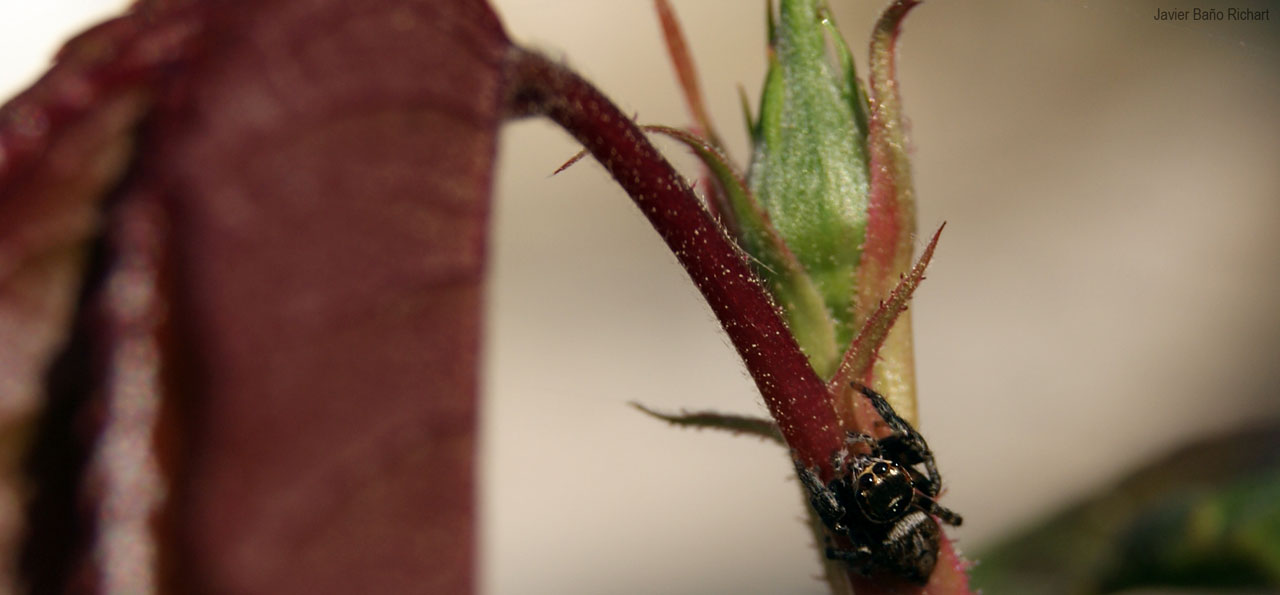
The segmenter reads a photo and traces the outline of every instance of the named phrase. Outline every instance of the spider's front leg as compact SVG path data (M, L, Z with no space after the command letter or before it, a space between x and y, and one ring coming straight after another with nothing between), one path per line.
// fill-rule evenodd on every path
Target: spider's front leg
M864 385L856 383L852 385L859 390L870 401L877 412L895 434L903 436L905 440L923 446L924 440L907 421L900 417L884 397L872 389Z
M867 386L855 383L854 387L867 397L877 412L894 434L878 442L884 450L890 450L905 463L910 464L923 463L929 478L926 494L932 499L941 492L942 482L935 460L924 439L907 421L900 417L884 397Z
M806 467L800 461L795 461L797 475L806 488L810 496L811 505L818 512L819 516L828 527L834 528L844 516L846 511L839 501L835 493L824 484L816 472Z

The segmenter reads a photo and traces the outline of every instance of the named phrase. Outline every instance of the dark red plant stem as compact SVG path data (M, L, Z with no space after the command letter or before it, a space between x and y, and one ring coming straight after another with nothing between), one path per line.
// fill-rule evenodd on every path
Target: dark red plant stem
M716 224L683 179L647 140L645 134L598 90L571 71L535 53L513 48L507 58L507 106L510 116L542 114L561 125L587 148L625 189L678 258L715 313L747 367L794 455L806 465L820 468L824 476L830 477L830 455L842 446L843 434L828 399L826 386L814 372L751 269L745 256L720 226Z

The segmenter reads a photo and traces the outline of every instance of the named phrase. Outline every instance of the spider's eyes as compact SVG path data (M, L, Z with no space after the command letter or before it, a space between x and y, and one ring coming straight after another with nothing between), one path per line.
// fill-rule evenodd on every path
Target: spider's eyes
M857 480L858 489L854 495L858 508L868 520L878 523L888 523L900 518L908 509L913 501L914 489L909 476L898 466L886 461L878 461L862 471Z

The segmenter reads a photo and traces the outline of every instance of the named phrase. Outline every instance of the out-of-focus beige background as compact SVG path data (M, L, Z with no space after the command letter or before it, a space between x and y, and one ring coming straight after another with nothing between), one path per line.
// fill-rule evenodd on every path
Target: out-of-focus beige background
M1210 6L1172 0L1117 3L1011 0L987 3L927 2L909 16L901 41L900 78L913 138L921 231L949 224L914 307L923 428L950 487L944 503L965 515L966 525L952 533L968 551L1076 497L1104 488L1125 469L1187 440L1280 413L1280 7L1276 2L1234 3L1272 12L1264 22L1155 22L1154 11ZM578 149L565 134L541 121L510 124L503 133L495 206L485 384L483 536L486 593L822 593L816 558L801 520L801 499L783 451L758 440L670 428L641 415L625 404L764 414L759 398L707 307L630 201L590 159L553 178L548 174ZM567 61L644 122L681 125L688 119L647 0L495 0L512 37ZM754 0L676 0L715 120L740 163L748 156L735 86L744 85L754 106L763 71L764 3ZM114 10L120 3L79 0L52 19L63 28L8 23L0 91L7 95L40 67L51 47L86 14ZM865 42L881 3L832 0L840 25L865 70ZM677 145L663 145L691 176L699 171Z

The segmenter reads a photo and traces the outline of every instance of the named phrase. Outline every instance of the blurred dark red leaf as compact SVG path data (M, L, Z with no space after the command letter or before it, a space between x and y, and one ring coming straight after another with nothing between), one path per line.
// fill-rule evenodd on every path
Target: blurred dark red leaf
M473 591L476 377L490 177L500 113L500 67L508 43L495 17L483 2L332 0L305 3L280 1L241 4L218 14L206 43L215 48L181 77L181 94L157 121L157 141L143 159L154 164L173 208L175 248L175 328L186 369L176 388L190 400L184 418L188 433L179 499L180 532L190 545L189 575L215 592L458 593Z
M103 250L97 241L107 218L101 206L128 170L138 123L145 117L165 73L186 56L199 27L191 12L174 12L161 21L145 10L98 25L65 44L55 66L28 90L0 107L0 436L0 461L0 590L10 590L15 582L20 547L28 586L35 592L47 592L58 585L90 585L97 575L90 569L78 571L89 560L96 504L97 485L86 485L84 472L90 458L89 445L107 416L100 405L111 398L102 391L96 404L85 397L96 390L92 359L111 356L88 339L91 325L109 328L92 305L77 313L77 302L94 303L80 297L89 277L102 280ZM17 462L24 461L30 478L24 482Z
M26 574L36 590L102 588L143 558L95 556L125 526L111 490L144 489L106 476L114 464L143 464L107 448L122 431L143 444L155 442L168 498L142 513L163 566L155 578L170 590L225 592L388 592L458 593L474 591L476 370L490 179L502 98L501 65L509 43L494 14L482 0L267 1L143 7L78 39L46 78L0 111L0 320L6 325L0 374L31 388L23 398L62 403L43 412L28 462L37 493L30 510ZM150 425L127 416L140 401L153 403ZM93 266L84 272L84 253L100 233ZM13 426L31 421L6 409L0 422Z

